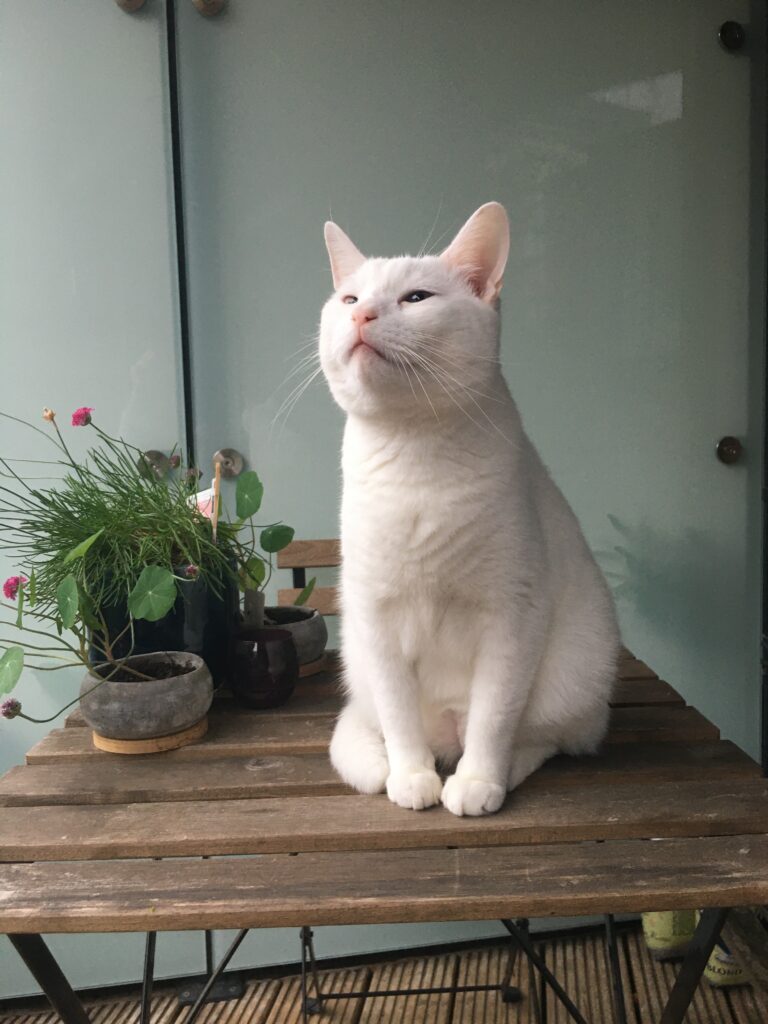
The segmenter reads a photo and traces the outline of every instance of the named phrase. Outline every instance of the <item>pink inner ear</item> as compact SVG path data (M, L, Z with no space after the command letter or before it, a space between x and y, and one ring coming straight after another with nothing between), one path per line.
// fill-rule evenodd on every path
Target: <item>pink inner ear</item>
M502 278L509 251L509 231L506 213L499 203L489 203L482 207L467 221L449 247L441 254L441 258L460 272L468 282L477 296L487 302L492 302L497 298L502 286Z
M331 266L334 287L338 288L343 280L356 271L365 261L365 257L339 226L330 221L325 224L324 235Z

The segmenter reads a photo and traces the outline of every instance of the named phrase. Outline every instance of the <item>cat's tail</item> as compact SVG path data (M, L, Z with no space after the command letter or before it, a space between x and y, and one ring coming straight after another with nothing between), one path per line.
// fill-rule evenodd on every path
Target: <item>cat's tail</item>
M346 783L361 793L373 794L384 791L389 771L389 765L383 738L380 732L370 724L353 698L344 708L336 724L330 746L330 759L337 772Z

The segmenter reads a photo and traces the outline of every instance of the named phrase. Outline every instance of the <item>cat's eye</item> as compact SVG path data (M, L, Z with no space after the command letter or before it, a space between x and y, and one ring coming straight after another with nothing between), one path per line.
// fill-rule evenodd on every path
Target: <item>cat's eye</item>
M358 301L356 296L352 295L346 295L342 297L342 302L346 304L353 304Z
M426 290L415 290L409 293L408 293L401 298L401 302L415 303L423 301L428 298L433 296L435 294Z

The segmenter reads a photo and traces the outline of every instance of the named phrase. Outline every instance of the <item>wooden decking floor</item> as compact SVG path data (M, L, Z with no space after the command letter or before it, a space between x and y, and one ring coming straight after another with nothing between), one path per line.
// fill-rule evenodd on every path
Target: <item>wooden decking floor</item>
M519 1005L504 1005L496 993L363 998L329 1003L323 1015L311 1018L321 1024L518 1024L535 1024L534 1007L529 997L528 967L518 961L511 980L527 994ZM392 988L494 983L504 974L509 947L500 946L412 959L398 959L369 966L321 972L326 990L371 991ZM590 1024L613 1024L609 975L602 935L583 934L552 938L538 947ZM620 932L621 963L627 1004L627 1024L654 1024L658 1019L677 970L677 964L657 964L647 953L639 929ZM287 978L249 982L243 999L207 1006L198 1019L201 1024L301 1024L299 977ZM717 991L702 982L685 1019L688 1024L762 1024L768 1020L768 1000L747 986ZM86 1003L93 1024L136 1024L139 1010L138 989L135 995L97 999ZM159 987L153 999L152 1024L182 1024L187 1011L179 1007L174 993ZM0 1024L57 1024L59 1019L53 1011L0 1011ZM568 1024L568 1019L559 1004L547 997L546 1024Z

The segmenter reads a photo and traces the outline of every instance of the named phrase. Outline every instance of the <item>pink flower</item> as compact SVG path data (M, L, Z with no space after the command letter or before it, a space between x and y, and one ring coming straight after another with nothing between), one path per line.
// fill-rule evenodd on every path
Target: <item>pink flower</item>
M176 469L180 466L181 462L181 458L178 453L170 456L169 461L170 466L172 469Z
M22 585L29 581L26 577L17 575L9 577L3 584L3 593L7 600L15 600L19 590Z
M7 719L12 719L16 717L21 713L22 707L21 703L12 697L0 703L0 716L1 716Z
M94 410L94 407L80 407L72 415L71 426L85 426L91 424L91 414Z
M189 579L194 579L198 577L200 572L199 567L193 564L186 565L185 571L185 576Z

